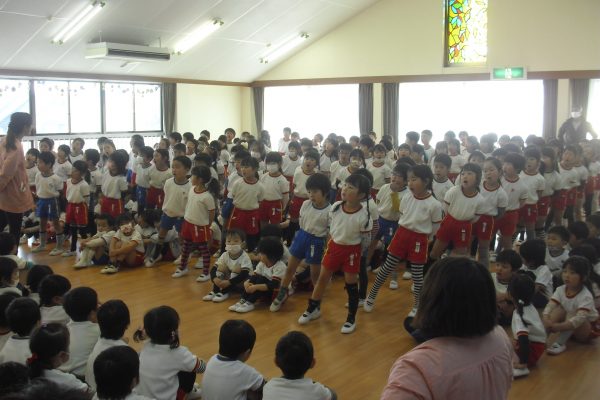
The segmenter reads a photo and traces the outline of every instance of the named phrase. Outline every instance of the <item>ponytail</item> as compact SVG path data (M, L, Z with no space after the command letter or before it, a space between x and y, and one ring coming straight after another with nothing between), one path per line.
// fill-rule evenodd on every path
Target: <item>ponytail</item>
M22 132L25 127L32 125L32 118L29 113L19 112L14 112L11 116L6 137L5 145L7 150L17 150L16 144L17 138L20 138Z
M32 355L26 362L29 368L30 378L34 379L42 376L44 370L53 369L52 360L62 352L68 352L69 348L69 332L64 324L56 323L49 323L42 325L34 330L31 336L29 347L31 351Z
M220 185L219 181L211 176L209 180L205 185L208 191L212 194L217 198L218 198L220 191Z

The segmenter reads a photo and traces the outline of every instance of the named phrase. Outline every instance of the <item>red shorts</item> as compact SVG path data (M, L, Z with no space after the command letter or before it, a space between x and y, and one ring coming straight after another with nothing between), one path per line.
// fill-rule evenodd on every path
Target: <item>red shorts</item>
M329 240L321 263L323 267L331 271L337 271L341 270L346 273L351 273L355 274L359 272L360 268L361 250L361 244L351 245L343 245L335 243L333 240Z
M234 207L230 216L228 223L227 229L239 229L243 231L249 235L254 235L259 233L260 229L259 223L260 219L260 209L252 210L244 210Z
M307 198L300 197L296 196L294 196L290 203L288 212L291 219L298 219L299 215L300 209L303 203Z
M490 241L492 237L494 230L494 217L489 215L481 215L477 221L473 225L472 229L472 233L478 240L483 241Z
M555 192L553 196L552 197L552 208L556 210L565 210L566 206L567 192L566 190L560 190L556 192Z
M537 363L541 356L545 353L546 347L546 343L535 342L529 341L529 354L527 366L530 367L534 367ZM515 341L515 348L517 352L519 349L519 345L518 341Z
M280 200L263 200L260 204L260 222L266 222L269 224L277 224L281 223L283 218L282 201Z
M577 194L577 188L574 188L567 190L566 197L566 206L574 206L576 202Z
M66 217L65 224L78 227L86 227L88 224L88 207L86 203L67 203L66 212Z
M210 225L202 226L195 225L185 220L184 220L182 225L181 234L182 239L189 241L193 243L206 243L210 241L211 237L211 232Z
M123 207L123 203L121 199L117 199L105 197L102 197L101 202L101 214L108 214L112 217L115 218L124 213Z
M537 204L538 217L547 217L549 210L551 202L552 197L550 196L545 196L540 198Z
M428 234L419 233L409 230L399 225L387 249L389 253L401 259L406 260L414 264L421 265L425 264L427 262Z
M286 180L289 182L289 192L290 194L293 193L293 176L285 176Z
M506 211L504 215L500 218L495 220L495 230L500 232L502 236L512 236L516 232L516 228L519 217L519 210L512 210L510 211Z
M133 262L130 263L126 261L123 262L126 267L130 267L130 268L142 266L144 264L145 254L146 253L142 252L136 251L136 255L133 261Z
M147 191L146 200L146 208L152 208L161 209L163 204L164 198L164 190L150 186Z
M525 204L519 210L519 223L531 224L535 223L538 215L537 204Z
M472 229L472 225L470 221L460 221L454 218L450 214L446 214L436 234L436 238L444 242L448 243L452 242L455 248L465 248L469 247L470 240Z
M449 180L450 179L452 183L454 183L459 174L460 173L450 173L449 171L448 176Z

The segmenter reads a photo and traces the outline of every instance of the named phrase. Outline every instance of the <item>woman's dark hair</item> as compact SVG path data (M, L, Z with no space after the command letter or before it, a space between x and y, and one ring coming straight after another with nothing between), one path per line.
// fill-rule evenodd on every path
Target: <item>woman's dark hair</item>
M128 307L122 300L109 300L101 305L98 309L97 313L97 317L100 330L100 334L102 338L116 340L121 339L130 323L130 315Z
M244 320L226 320L220 328L219 339L219 354L232 360L236 360L245 352L253 349L256 339L256 332L252 325Z
M32 117L29 113L21 112L14 112L11 116L6 136L6 150L16 150L16 141L23 136L23 130L27 127L32 125Z
M84 157L86 161L90 161L91 162L95 165L100 161L100 154L97 149L86 149L84 152Z
M209 167L204 165L199 165L201 166L196 166L192 168L191 173L192 176L195 176L201 179L207 189L213 196L218 197L220 190L220 185L219 181L213 178L212 177L211 171Z
M65 144L61 145L59 145L57 151L60 151L64 152L68 161L71 151L71 150L69 146Z
M152 343L161 345L168 344L171 349L178 348L180 344L177 330L179 327L180 319L176 310L168 306L164 305L152 309L145 314L144 319L144 329L147 335L150 339ZM133 338L140 341L140 334L137 330Z
M428 166L424 165L415 165L410 168L409 173L412 173L416 177L420 179L426 183L426 190L427 190L433 193L432 183L433 181L433 175L432 171Z
M471 337L484 335L491 331L496 325L496 315L497 311L495 286L488 270L481 264L465 257L447 257L434 263L424 281L418 310L412 325L419 328L429 337Z
M27 277L26 284L32 293L38 293L39 285L43 278L54 273L50 267L46 265L34 265L29 271Z
M18 265L13 259L6 257L0 257L0 285L3 286L9 285L11 282L13 272L18 269Z
M30 376L32 379L41 377L45 369L53 369L52 360L56 356L61 352L69 352L69 347L70 337L69 332L66 326L60 323L47 323L35 329L32 334L29 345L32 355L27 361L30 371Z
M128 161L128 156L124 155L120 152L118 151L114 151L108 158L108 160L112 162L115 166L117 170L117 174L115 175L126 175L126 169Z
M281 337L276 346L275 355L275 363L282 371L286 379L301 379L312 365L314 354L313 346L309 337L302 332L296 331L292 331Z
M94 373L97 389L97 395L103 399L124 399L132 392L132 383L139 378L139 357L135 350L128 346L113 346L101 352L95 360L93 366Z
M465 164L462 169L461 172L471 172L475 174L476 178L475 187L478 191L481 183L482 175L482 171L481 167L477 164L469 162L470 163Z
M161 156L161 157L166 163L167 166L171 166L170 165L169 151L166 149L157 149L153 151L157 153Z
M524 307L530 305L535 293L535 275L527 270L527 272L521 271L523 272L514 274L509 283L507 290L513 300L516 309L524 324L528 326L530 321L526 321L523 316L524 311Z

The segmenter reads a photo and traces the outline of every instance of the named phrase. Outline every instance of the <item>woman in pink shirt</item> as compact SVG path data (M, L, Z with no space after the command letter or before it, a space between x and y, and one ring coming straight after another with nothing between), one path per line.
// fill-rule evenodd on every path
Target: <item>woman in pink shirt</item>
M426 277L421 293L421 301L413 323L422 336L430 339L399 358L392 367L387 384L381 396L381 400L420 399L468 400L473 399L499 400L507 398L512 380L512 347L506 332L496 324L496 297L494 285L490 274L481 264L466 258L449 257L435 263Z
M11 235L15 237L15 243L19 243L20 233L23 213L33 208L33 202L25 167L25 159L21 141L23 137L31 133L32 119L31 114L20 112L12 113L6 137L0 139L0 231L4 230L8 224Z

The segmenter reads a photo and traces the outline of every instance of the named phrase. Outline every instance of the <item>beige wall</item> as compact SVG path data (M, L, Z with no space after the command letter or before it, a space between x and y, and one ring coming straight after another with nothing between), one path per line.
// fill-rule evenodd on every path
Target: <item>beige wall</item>
M443 68L443 9L440 0L382 0L263 75L259 80L406 75L487 72L487 68ZM600 69L600 25L596 22L600 14L600 0L576 0L566 3L560 0L496 0L490 2L488 13L488 66L525 66L531 71L577 70Z

